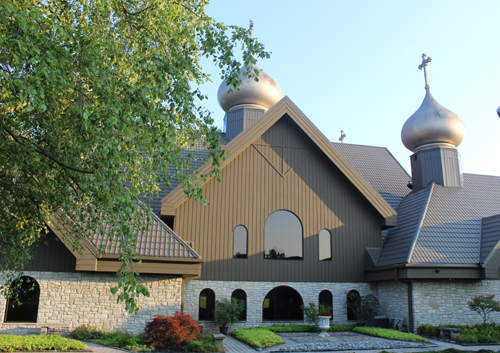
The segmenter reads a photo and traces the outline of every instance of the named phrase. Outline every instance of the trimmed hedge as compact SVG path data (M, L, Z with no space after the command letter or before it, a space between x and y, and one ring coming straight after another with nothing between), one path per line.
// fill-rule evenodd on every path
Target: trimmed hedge
M218 346L213 342L213 336L209 334L205 334L199 339L193 340L191 341L184 347L187 352L220 352L220 350Z
M27 351L50 350L66 351L77 350L88 350L88 346L81 342L56 335L30 335L26 336L8 335L0 335L0 352Z
M264 327L263 328L271 331L277 333L305 332L314 332L314 325L289 325L285 326L275 325ZM340 332L351 331L357 326L351 325L330 325L328 332Z
M239 340L249 345L254 346L260 348L266 348L271 347L278 344L285 343L278 335L265 328L250 328L248 329L236 329L232 331L232 334Z
M440 336L438 327L443 327L458 328L463 330L458 335L457 341L461 343L500 343L500 325L496 323L485 324L477 324L473 326L465 325L443 325L435 326L428 324L418 326L418 333L427 336L439 338Z
M365 327L357 327L353 329L353 332L378 337L396 340L415 342L428 342L426 339L414 334L402 332L396 330L374 327L369 327L363 326Z

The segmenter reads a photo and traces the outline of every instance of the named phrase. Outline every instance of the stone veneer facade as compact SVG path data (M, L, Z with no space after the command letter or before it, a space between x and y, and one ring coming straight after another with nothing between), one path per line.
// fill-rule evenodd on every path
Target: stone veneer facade
M322 290L327 290L331 291L333 298L333 324L346 324L355 322L347 320L347 313L344 305L347 291L356 290L362 295L372 294L376 294L376 286L368 283L337 283L315 282L266 282L234 281L186 280L185 293L185 303L184 310L198 320L199 298L202 289L209 288L215 292L216 300L225 298L230 299L233 291L237 289L243 289L247 296L247 321L238 323L231 326L231 329L246 327L255 327L263 325L282 324L293 324L298 322L262 321L262 308L265 297L269 291L278 286L289 286L296 290L302 297L304 304L311 302L317 303L319 295ZM219 329L214 326L213 322L207 321L202 321L204 328L204 332L214 332Z
M125 311L124 303L117 303L117 297L111 294L110 289L118 284L117 274L93 273L80 272L76 273L48 272L25 272L25 275L36 279L40 287L40 296L37 323L30 324L14 323L0 323L0 334L25 334L29 329L56 326L61 326L70 330L82 324L89 324L111 330L117 329L135 334L143 331L146 322L151 321L154 314L171 315L181 308L182 296L182 279L161 275L143 275L142 278L150 293L150 297L140 297L138 304L140 309L137 315L129 314ZM6 299L0 295L0 307L2 318L5 317Z

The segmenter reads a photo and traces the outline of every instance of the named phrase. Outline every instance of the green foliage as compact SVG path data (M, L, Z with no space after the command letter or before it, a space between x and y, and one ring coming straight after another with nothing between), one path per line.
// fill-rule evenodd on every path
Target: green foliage
M157 194L171 187L168 180L175 179L183 186L187 196L203 202L201 182L219 173L220 161L223 157L217 128L212 126L213 119L201 103L206 97L196 88L211 78L201 70L201 57L212 58L222 77L235 87L241 83L240 68L245 67L247 76L257 78L250 65L258 58L269 57L262 45L250 36L247 29L221 24L205 14L206 0L165 1L161 0L99 0L95 1L75 0L60 1L17 0L0 2L0 154L0 232L2 269L7 283L17 278L24 265L31 257L31 246L47 234L49 226L65 230L66 241L79 250L92 234L98 233L120 242L122 267L119 272L120 283L113 291L129 311L137 313L136 297L149 294L147 288L140 284L139 274L134 271L136 236L146 230L150 222L150 206L136 207L140 198ZM196 153L180 153L201 141L209 152L208 161L214 167L206 174L193 174ZM243 50L243 63L235 59L234 54L238 42ZM7 285L2 292L8 296L12 293Z
M281 333L300 332L313 332L314 326L308 325L289 325L285 326L279 325L274 325L270 326L267 326L262 328L276 333Z
M243 300L232 298L231 300L225 299L220 300L216 300L215 304L214 315L214 320L216 324L223 327L227 327L234 323L238 322L239 317L241 313L245 308L245 304Z
M278 344L284 343L284 341L277 335L269 330L262 328L251 328L247 329L236 329L232 331L232 334L239 340L249 345L254 346L260 348L266 348L271 347Z
M428 342L427 340L417 335L409 333L397 331L397 330L381 328L373 327L368 327L365 326L361 327L354 327L353 332L372 336L379 337L396 340L415 342Z
M346 300L344 304L346 309L354 314L358 322L361 321L370 319L378 314L380 308L380 304L377 298L373 294L369 294L365 296L358 296L357 293L352 292L346 293Z
M158 349L163 349L180 350L191 341L201 337L199 323L190 315L180 311L178 311L172 316L155 315L153 320L147 323L144 332L144 343L148 344Z
M458 336L457 341L463 343L496 343L500 342L500 325L493 323L491 324L485 323L481 324L478 324L471 327L470 326L466 326L462 328L462 332L460 332Z
M500 305L498 301L493 300L494 295L485 296L483 295L479 295L474 297L471 301L468 302L469 309L478 313L483 319L483 323L487 322L489 314L493 312L500 312Z
M312 324L316 324L318 319L317 317L318 315L318 307L315 303L311 302L306 305L301 305L300 308L303 312L304 316L304 321L307 323Z
M354 325L330 325L330 330L329 328L328 332L340 332L353 331L356 326Z
M96 326L90 325L81 325L74 330L70 335L75 339L93 342L108 346L126 349L132 351L139 351L144 352L154 350L151 346L144 344L144 338L141 334L133 335L119 331L110 332L100 329Z
M26 351L47 350L69 351L70 350L88 350L88 346L81 342L61 337L57 335L34 335L26 336L4 335L0 335L0 352Z
M417 332L420 336L421 335L432 337L439 337L439 331L437 327L429 324L422 324L417 327Z
M220 348L216 345L214 344L212 336L208 334L204 334L200 339L193 340L188 343L185 347L186 352L220 352Z

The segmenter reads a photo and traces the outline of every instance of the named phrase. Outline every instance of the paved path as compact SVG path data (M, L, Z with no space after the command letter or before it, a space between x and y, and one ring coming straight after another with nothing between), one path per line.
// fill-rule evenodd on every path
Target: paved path
M478 351L482 349L496 351L500 351L500 345L470 346L464 346L457 344L450 343L437 340L429 339L430 342L437 345L437 347L420 348L414 349L410 348L398 349L389 349L388 352L401 353L432 351L440 351L449 348L453 348L465 351ZM224 341L225 353L256 353L257 351L251 347L239 341L232 336L228 335ZM127 351L121 349L108 347L89 342L83 342L95 353L122 353ZM275 346L261 351L263 353L268 353L291 344L292 342L285 340L284 344ZM375 350L361 350L355 351L349 350L349 352L366 353L378 353L382 351L380 348Z

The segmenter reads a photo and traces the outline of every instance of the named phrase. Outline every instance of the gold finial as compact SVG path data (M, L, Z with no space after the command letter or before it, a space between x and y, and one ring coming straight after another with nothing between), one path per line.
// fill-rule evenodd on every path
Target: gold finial
M427 90L431 89L430 88L428 77L427 66L432 60L432 58L427 56L424 52L422 55L422 63L418 66L419 70L424 70L425 89Z

